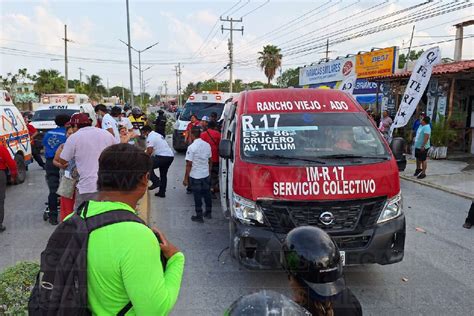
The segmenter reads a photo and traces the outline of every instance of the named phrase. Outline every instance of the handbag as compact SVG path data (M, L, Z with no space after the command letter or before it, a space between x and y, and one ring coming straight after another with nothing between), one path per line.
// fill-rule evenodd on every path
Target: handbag
M58 189L56 193L60 196L70 199L72 199L74 195L76 187L77 181L76 179L63 176L60 181Z

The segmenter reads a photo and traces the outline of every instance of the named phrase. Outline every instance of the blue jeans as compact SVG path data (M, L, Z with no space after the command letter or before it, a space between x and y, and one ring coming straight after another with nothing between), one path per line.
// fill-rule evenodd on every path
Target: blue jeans
M190 183L194 197L195 205L195 209L197 216L202 216L203 211L202 210L202 200L204 200L206 207L206 213L211 213L212 207L212 202L210 188L210 176L200 179L195 179L190 177Z

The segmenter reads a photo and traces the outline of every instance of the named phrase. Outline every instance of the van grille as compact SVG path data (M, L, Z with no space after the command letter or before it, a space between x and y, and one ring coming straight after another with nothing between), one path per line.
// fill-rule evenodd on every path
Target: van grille
M312 202L288 201L263 201L259 203L268 222L274 231L280 233L287 233L292 229L296 227L305 225L316 226L328 232L341 233L359 231L372 228L375 224L386 201L386 197L380 197L371 199L336 201ZM320 215L328 211L333 217L332 223L326 225L321 221Z

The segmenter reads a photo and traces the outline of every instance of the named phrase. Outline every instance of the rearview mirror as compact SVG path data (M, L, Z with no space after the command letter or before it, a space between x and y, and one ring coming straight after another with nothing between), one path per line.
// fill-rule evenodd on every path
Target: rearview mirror
M230 140L224 139L220 141L219 148L219 156L222 158L227 159L231 159L233 155L232 148L232 143Z
M390 147L395 158L396 159L399 171L404 171L406 167L407 163L405 155L406 140L401 137L395 137L390 144Z

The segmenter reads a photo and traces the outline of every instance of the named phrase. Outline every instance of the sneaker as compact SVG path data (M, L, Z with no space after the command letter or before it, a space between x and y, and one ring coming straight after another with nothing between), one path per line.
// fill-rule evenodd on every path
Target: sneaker
M165 193L162 193L158 192L154 194L156 195L155 196L163 198L165 198Z
M50 217L49 219L49 223L54 226L58 225L58 221L56 217Z
M418 177L416 176L420 176L419 175L422 171L422 169L416 169L414 175L412 176Z
M203 217L207 219L212 219L212 215L211 212L204 212Z
M187 194L192 194L192 190L188 190L187 188L186 193Z
M465 222L463 226L464 227L462 228L471 229L472 225L471 223L467 222Z
M202 216L194 215L192 217L191 215L191 220L195 222L204 223L203 217Z
M6 228L2 223L0 226L0 233L5 231L6 229Z
M417 177L417 179L424 179L426 176L426 174L424 173L420 173Z

